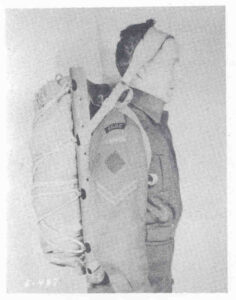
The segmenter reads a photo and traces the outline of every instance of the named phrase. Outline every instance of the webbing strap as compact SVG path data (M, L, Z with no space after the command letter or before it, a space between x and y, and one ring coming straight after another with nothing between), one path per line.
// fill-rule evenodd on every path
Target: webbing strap
M104 101L102 105L98 111L90 121L89 128L90 132L92 133L97 127L104 118L116 105L120 97L125 90L129 89L129 87L121 81L117 83L117 84L112 91L109 97Z
M147 162L148 169L149 169L151 161L152 154L150 142L148 137L142 125L137 116L132 110L131 108L130 108L126 105L119 109L122 113L126 115L135 122L135 124L139 127L142 137L145 151Z

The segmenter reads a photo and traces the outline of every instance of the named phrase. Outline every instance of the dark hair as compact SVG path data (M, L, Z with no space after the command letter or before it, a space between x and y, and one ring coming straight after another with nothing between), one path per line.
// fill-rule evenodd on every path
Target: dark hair
M149 19L144 23L136 24L128 26L127 28L121 31L120 36L120 40L117 45L116 52L116 65L121 76L125 73L128 67L133 55L135 49L139 42L144 36L150 27L154 26L155 22L153 19Z
M108 84L96 84L88 80L87 79L87 84L88 92L91 98L90 107L90 117L92 118L96 113L98 111L100 106L101 106L103 101L110 95L112 89L111 88Z

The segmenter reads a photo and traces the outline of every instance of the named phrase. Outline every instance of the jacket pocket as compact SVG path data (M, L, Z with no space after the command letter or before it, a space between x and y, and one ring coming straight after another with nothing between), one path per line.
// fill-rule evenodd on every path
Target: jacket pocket
M172 239L174 239L175 229L175 228L174 224L170 224L166 225L156 223L154 224L147 224L146 227L146 243L163 243Z
M166 284L165 283L163 287L161 287L163 282L164 283L170 282L171 284L171 268L174 250L174 242L173 238L168 240L159 242L150 242L146 243L146 249L147 257L149 268L149 275L148 275L151 285L156 287L158 291L163 291L167 288L165 288Z

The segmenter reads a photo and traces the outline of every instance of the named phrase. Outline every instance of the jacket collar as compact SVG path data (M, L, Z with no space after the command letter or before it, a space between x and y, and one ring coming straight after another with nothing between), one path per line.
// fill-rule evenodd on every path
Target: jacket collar
M165 103L161 100L151 95L141 91L137 89L133 89L133 95L134 95L132 100L131 103L133 105L137 108L142 111L147 115L156 123L160 123L162 118L163 108Z

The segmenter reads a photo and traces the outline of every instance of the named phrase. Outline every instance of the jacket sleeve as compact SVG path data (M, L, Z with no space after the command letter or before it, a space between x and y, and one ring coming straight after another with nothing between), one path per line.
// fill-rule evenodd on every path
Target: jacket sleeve
M105 121L101 127L97 137L94 141L95 145L92 164L92 175L95 183L96 195L94 205L96 212L95 244L95 248L99 254L99 258L108 274L111 282L116 292L145 291L148 287L148 274L145 244L145 222L147 191L147 164L141 135L138 128L131 120L114 112Z

